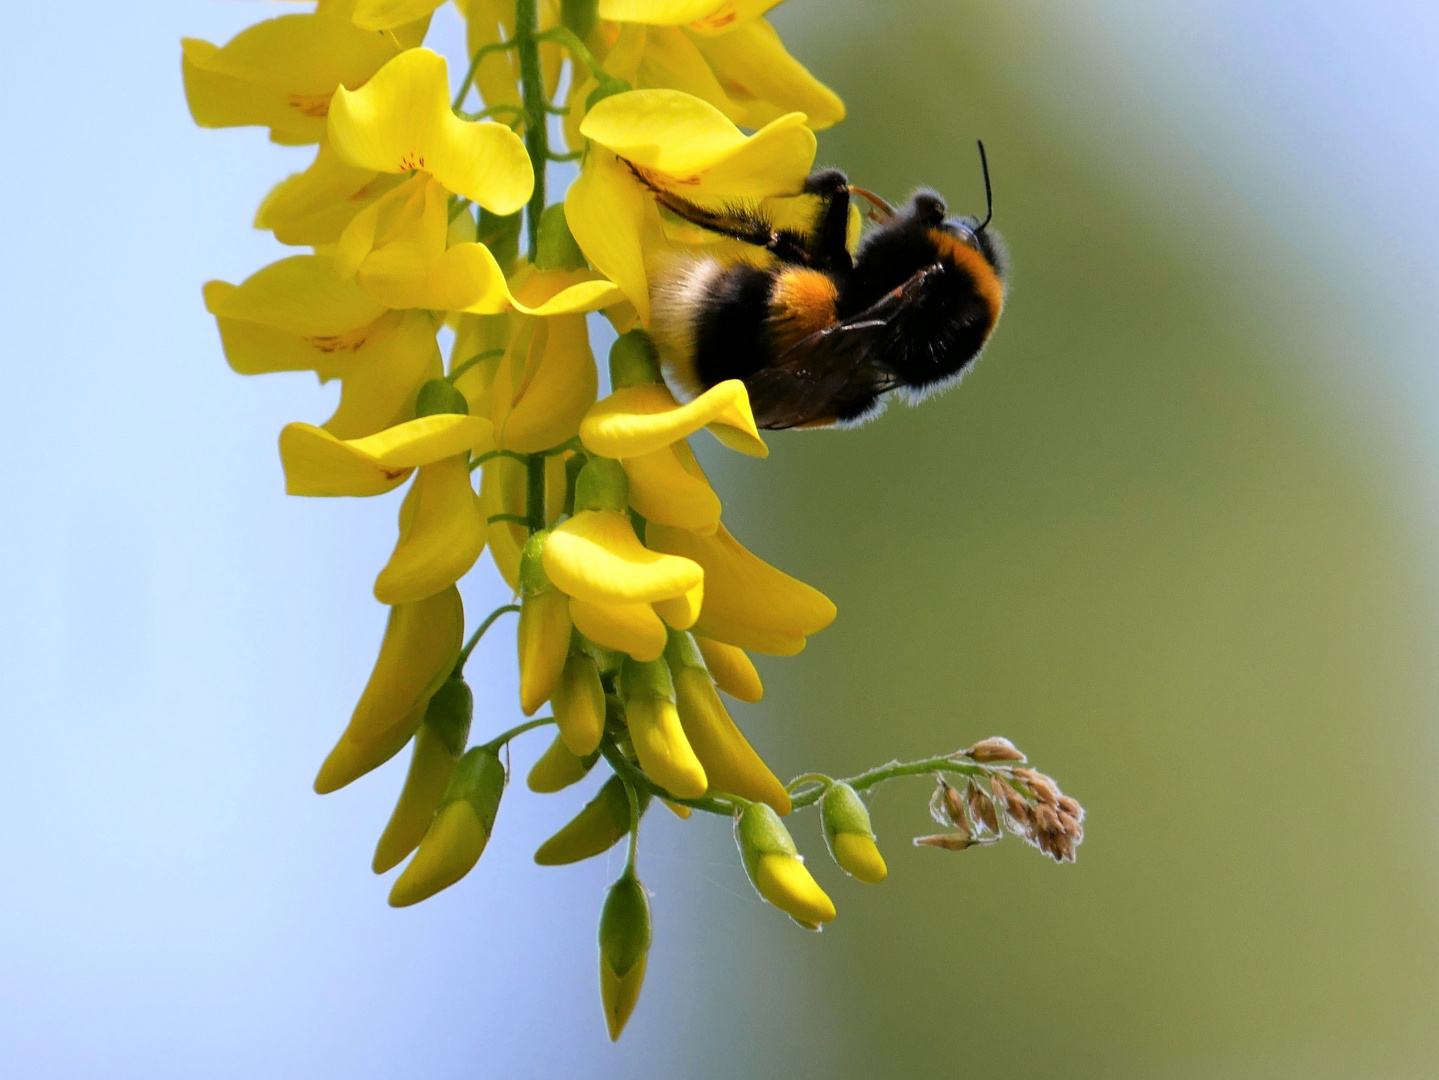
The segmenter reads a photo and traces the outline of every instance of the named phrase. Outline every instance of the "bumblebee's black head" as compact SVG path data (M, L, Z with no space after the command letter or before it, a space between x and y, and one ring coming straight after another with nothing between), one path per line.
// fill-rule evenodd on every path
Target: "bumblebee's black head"
M989 226L989 215L983 220L971 215L958 218L946 218L947 208L944 199L937 193L928 189L920 189L913 194L908 202L895 216L894 223L901 227L917 225L925 230L934 229L954 237L970 248L980 253L1001 280L1005 279L1008 267L1007 250L1000 235Z

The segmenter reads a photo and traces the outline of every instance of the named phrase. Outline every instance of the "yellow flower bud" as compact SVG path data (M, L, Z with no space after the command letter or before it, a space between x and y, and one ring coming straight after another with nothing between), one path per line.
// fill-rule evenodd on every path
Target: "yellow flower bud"
M404 907L422 901L460 880L478 861L488 841L506 781L504 768L494 750L476 746L462 757L446 790L444 798L414 856L394 884L388 898L391 906Z
M542 865L562 865L577 862L603 853L628 834L633 825L629 798L622 781L613 775L577 816L539 847L534 857L536 863ZM641 792L638 796L642 815L651 799L648 793Z
M599 932L601 997L611 1041L618 1039L637 1002L643 981L649 948L652 938L652 926L648 898L643 887L632 873L628 872L611 887L602 911Z
M797 922L808 929L818 929L837 915L833 904L806 869L789 834L775 811L763 802L748 804L736 819L735 832L744 867L752 883L763 898L788 914Z
M521 588L521 607L518 629L521 709L526 716L532 715L555 691L566 663L572 634L568 597L551 585L544 573L541 554L550 534L542 530L529 538L523 551L520 570Z
M836 783L829 788L821 802L821 816L824 835L832 857L846 872L866 883L878 883L887 877L887 867L876 845L868 812L858 793L846 783Z
M603 733L606 712L604 691L596 662L586 653L572 647L552 696L552 708L562 739L573 754L582 757L596 751Z
M473 711L473 695L462 678L451 677L431 698L415 738L411 762L399 800L378 843L372 864L375 873L384 873L408 856L421 842L439 806L467 742Z
M711 789L765 802L782 815L790 812L791 800L783 785L744 738L720 700L710 675L691 635L673 632L665 654L675 687L679 716L686 735L707 776Z
M718 688L738 700L755 704L763 698L763 685L752 661L742 649L709 638L697 636L696 643Z
M693 750L681 724L676 704L674 688L667 665L661 660L644 663L627 659L620 677L631 741L640 764L649 777L671 794L683 798L695 798L704 794L708 786L705 770Z
M581 758L570 751L561 736L557 736L535 763L527 777L527 787L538 793L552 793L557 792L581 780L589 771L598 757L597 753Z

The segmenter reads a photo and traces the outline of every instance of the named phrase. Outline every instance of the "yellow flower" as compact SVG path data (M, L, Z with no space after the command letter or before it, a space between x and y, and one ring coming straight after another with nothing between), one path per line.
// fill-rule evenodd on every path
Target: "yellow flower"
M664 247L663 229L652 197L625 162L646 171L656 185L681 189L689 199L757 200L772 196L798 194L812 166L816 145L803 113L788 113L747 137L713 105L680 91L656 89L621 93L603 99L587 113L578 131L593 144L579 179L570 188L564 204L571 231L590 262L626 294L646 326L650 315L645 253L653 255Z
M621 387L590 409L578 429L585 449L602 456L628 460L652 454L706 427L729 448L761 458L769 453L755 426L743 381L735 379L723 381L689 402L680 405L665 385L658 383Z
M389 30L429 16L445 0L353 0L351 18L356 26L370 30Z
M738 700L755 704L763 698L763 685L753 663L742 649L705 637L696 635L696 643L718 688Z
M599 755L594 753L588 760L577 756L569 750L561 736L557 736L532 767L527 779L527 786L533 791L544 794L560 791L584 778Z
M574 755L583 757L595 752L602 738L606 717L606 700L598 668L592 657L573 642L551 700L553 711L563 741Z
M632 814L630 802L622 781L616 776L612 776L579 814L537 849L533 860L540 865L566 865L602 854L627 835L632 826ZM639 796L641 814L650 800L647 792Z
M864 882L878 883L887 877L887 868L876 844L868 811L858 794L850 785L839 781L828 788L821 802L822 828L830 851L836 863L848 873Z
M495 426L498 447L522 453L536 453L559 446L576 436L582 418L596 400L597 374L584 317L576 313L524 320L502 358L488 390L489 415Z
M711 790L766 802L781 815L790 813L791 800L783 785L748 743L720 701L713 682L693 639L688 633L671 633L666 658L674 684L679 717L686 736L705 771Z
M691 746L679 717L674 686L668 667L661 659L644 663L631 659L625 661L621 676L621 691L632 744L639 763L647 775L672 795L682 798L695 798L704 794L709 786L706 772Z
M417 48L397 54L358 90L337 89L328 111L328 140L342 159L355 166L392 174L424 170L451 192L463 196L499 215L512 214L526 204L534 185L533 171L522 141L507 126L489 121L467 121L456 116L450 106L447 67L444 58L427 49Z
M703 608L693 628L695 633L733 646L776 655L792 655L804 649L805 639L831 623L837 613L834 604L820 592L760 560L737 542L722 525L710 536L652 523L647 530L646 541L654 550L688 558L703 568L706 587Z
M291 175L271 189L256 212L255 228L272 230L281 243L298 246L334 244L354 216L398 184L401 177L352 166L344 161L328 145L321 145L312 164L303 171Z
M282 15L247 28L221 48L200 39L182 39L182 69L187 99L195 122L201 127L268 126L273 142L296 145L323 141L333 94L341 87L357 88L367 82L389 59L423 40L428 18L399 27L389 36L359 29L324 3L314 14Z
M476 747L466 752L455 769L442 801L414 856L392 887L388 902L395 907L408 906L426 899L464 877L479 859L488 842L506 781L505 770L494 750L487 747Z
M339 789L387 760L402 748L422 721L430 698L450 675L460 652L464 621L463 608L458 591L452 587L416 603L392 607L378 659L344 734L321 768L314 789L322 794Z
M788 914L803 927L816 930L836 916L834 905L806 869L788 832L774 810L763 802L749 803L736 819L735 832L743 863L752 883L763 898Z
M529 717L551 697L559 683L568 657L572 633L567 597L550 583L543 568L542 553L549 534L542 529L529 538L522 552L520 569L521 607L517 633L520 680L520 700L523 713ZM593 745L583 752L594 750Z
M601 994L608 1030L612 1041L618 1038L635 1006L642 986L652 934L649 904L644 888L634 876L631 868L612 886L602 911L599 933Z
M486 451L492 447L492 428L486 419L464 416L465 400L449 383L434 379L420 396L419 409L452 410L424 416L363 440L341 441L322 429L304 424L290 424L281 434L281 454L287 476L287 490L294 494L331 495L371 495L393 488L412 468L419 471L400 509L400 537L392 557L375 582L375 596L386 604L401 604L420 600L453 584L471 568L485 545L487 530L485 514L470 483L469 458L472 450Z
M342 387L339 407L323 427L340 440L364 437L412 418L420 386L443 372L435 335L440 323L425 311L400 312L387 310L351 281L340 278L329 256L310 255L285 258L258 271L239 286L216 280L205 285L206 307L216 318L228 361L241 375L294 370L314 370L322 382L339 379Z

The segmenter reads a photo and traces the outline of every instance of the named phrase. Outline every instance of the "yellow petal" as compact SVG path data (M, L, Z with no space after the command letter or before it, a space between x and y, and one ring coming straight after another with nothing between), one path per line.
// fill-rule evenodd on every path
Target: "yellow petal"
M723 34L762 16L781 0L725 0L713 12L688 24L687 29L699 34Z
M781 815L789 813L792 803L783 785L745 739L720 701L708 672L698 667L680 666L673 674L680 719L690 744L705 770L711 789L767 803Z
M376 579L374 590L377 599L386 604L403 604L419 601L449 587L471 569L484 547L487 533L486 521L470 482L468 455L460 455L422 466L401 510L401 537L388 563Z
M482 467L480 505L486 521L500 514L520 516L525 515L526 481L524 464L509 457L500 456L487 461ZM495 522L489 525L488 546L497 568L512 591L518 592L520 558L528 533L524 527L510 522Z
M661 25L676 25L704 18L721 6L723 0L599 0L598 14L600 18L615 21L629 21Z
M833 839L833 852L836 862L851 875L867 883L879 883L887 877L887 867L872 837L856 833L839 833Z
M255 228L272 230L279 242L298 246L330 244L336 242L353 217L395 186L398 177L352 166L345 162L328 146L321 146L313 163L303 172L295 173L273 187L261 203L254 221Z
M490 414L496 428L498 446L523 453L534 453L555 447L575 437L582 417L593 404L597 390L597 371L589 343L588 332L583 315L564 315L535 321L528 339L519 335L502 361L491 389Z
M444 57L419 47L398 54L357 91L337 90L329 111L328 138L342 158L357 166L390 173L422 170L431 174L450 191L465 196L499 215L513 214L527 203L533 186L533 173L522 141L506 126L488 121L463 121L450 109L448 73Z
M690 558L704 568L705 606L695 627L697 634L760 651L770 651L768 646L796 639L802 648L804 638L832 623L836 613L833 603L817 590L767 564L742 547L721 525L711 537L652 523L647 530L647 541L654 549ZM742 628L753 628L755 640L734 640Z
M712 36L695 36L694 43L733 101L748 108L747 126L756 127L794 111L805 113L810 130L822 130L844 119L846 109L838 96L812 76L809 71L788 53L778 35L766 20L756 19L738 26L729 32Z
M702 582L681 596L656 602L652 605L655 611L667 625L677 630L687 630L694 626L702 609L704 588Z
M617 1041L637 1003L642 987L647 965L647 954L634 963L623 975L617 975L611 966L602 959L600 967L601 994L608 1032L612 1041Z
M567 597L557 589L548 589L539 593L526 592L522 598L518 629L518 648L521 708L524 715L530 716L553 695L565 669L571 637L571 625ZM594 750L593 745L582 753Z
M463 0L459 4L467 23L467 54L472 57L484 47L513 39L516 8L513 0ZM482 59L474 82L484 101L489 106L504 104L519 105L521 101L517 50L509 49L488 52Z
M814 928L833 919L836 913L833 903L818 885L800 860L793 856L781 854L765 854L760 856L755 867L754 880L757 889L764 898L799 922Z
M563 741L573 754L582 757L594 752L600 744L606 717L605 696L598 669L593 659L583 652L572 652L566 659L561 676L552 696L552 707Z
M682 406L662 383L620 388L592 408L578 427L584 447L601 456L626 459L652 453L710 425L717 436L724 429L727 443L734 440L735 448L758 457L769 454L755 427L744 384L738 379L724 381Z
M561 736L557 736L533 766L527 778L527 787L538 793L552 793L560 791L584 778L590 768L584 760L571 752Z
M763 698L763 684L753 663L742 649L710 638L696 636L696 642L714 680L720 690L741 701L754 704Z
M422 723L416 735L410 766L397 804L378 842L372 865L374 873L385 873L406 858L421 842L441 802L459 757L430 726Z
M315 496L362 496L380 494L397 486L414 467L432 464L474 448L481 451L493 441L492 427L486 418L452 414L439 414L418 418L361 439L342 441L322 429L301 423L288 424L279 437L288 494Z
M687 197L757 198L798 193L812 166L817 143L801 112L779 117L748 138L714 106L691 95L668 89L645 89L614 95L594 105L579 128L586 137L628 161L668 177L668 183L682 187Z
M389 898L390 906L403 907L418 903L462 879L477 863L487 844L489 834L474 807L466 799L459 799L444 806L435 817L414 857L393 885Z
M627 516L616 511L590 510L579 512L553 530L544 548L543 563L550 580L567 595L597 603L642 604L682 595L703 581L703 571L690 559L658 554L640 543Z
M685 469L680 448L685 445L680 441L649 453L623 459L622 463L629 482L629 502L647 520L704 533L712 532L718 527L722 507L719 499L705 479Z
M341 278L336 272L332 258L319 255L301 255L282 259L263 268L232 289L217 294L210 311L218 317L253 322L308 339L335 339L374 322L389 309L370 297L352 281Z
M549 866L570 864L604 853L627 834L631 827L631 808L625 788L619 778L612 776L578 815L538 848L534 856L536 864Z
M338 790L390 760L409 742L421 725L426 709L426 702L421 702L397 724L373 739L358 741L351 738L348 729L340 738L323 763L314 783L316 793L325 794Z
M595 148L589 155L581 173L566 193L565 210L572 234L590 263L621 290L639 312L641 323L648 324L650 307L644 252L663 245L663 227L654 202L614 154Z
M370 30L387 30L428 16L445 0L356 0L351 18L356 26Z
M748 111L744 105L732 100L693 40L677 26L650 27L647 35L648 41L635 85L640 88L668 88L691 95L713 106L733 123L747 123Z
M452 587L416 603L402 605L391 609L379 657L346 731L347 739L359 746L377 743L390 733L422 719L424 706L450 673L460 652L464 618L459 592ZM341 785L323 786L318 779L315 790L325 792Z
M649 604L593 603L571 597L569 611L575 627L595 644L628 654L636 660L649 661L658 659L663 653L667 639L665 625Z
M649 776L669 793L681 798L696 798L704 794L708 786L705 770L693 751L681 725L675 703L664 699L643 695L628 699L626 713L632 743L640 764Z

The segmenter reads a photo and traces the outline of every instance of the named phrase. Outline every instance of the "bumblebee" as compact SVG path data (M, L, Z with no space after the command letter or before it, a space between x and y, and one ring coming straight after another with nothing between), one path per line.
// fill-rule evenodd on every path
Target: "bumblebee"
M744 380L758 427L772 429L854 425L877 415L891 391L916 402L957 382L979 354L994 329L1004 303L1007 256L1001 239L990 227L993 203L983 145L979 144L987 204L985 218L946 219L946 203L936 192L921 189L900 209L850 182L840 170L818 171L806 179L804 193L817 197L817 208L809 229L777 229L754 207L705 208L659 185L644 169L630 167L663 208L698 227L756 246L773 256L760 265L746 261L723 263L711 256L679 256L660 268L653 281L651 328L667 381L681 394L694 395L724 380ZM848 244L851 195L869 202L873 227L852 254Z

